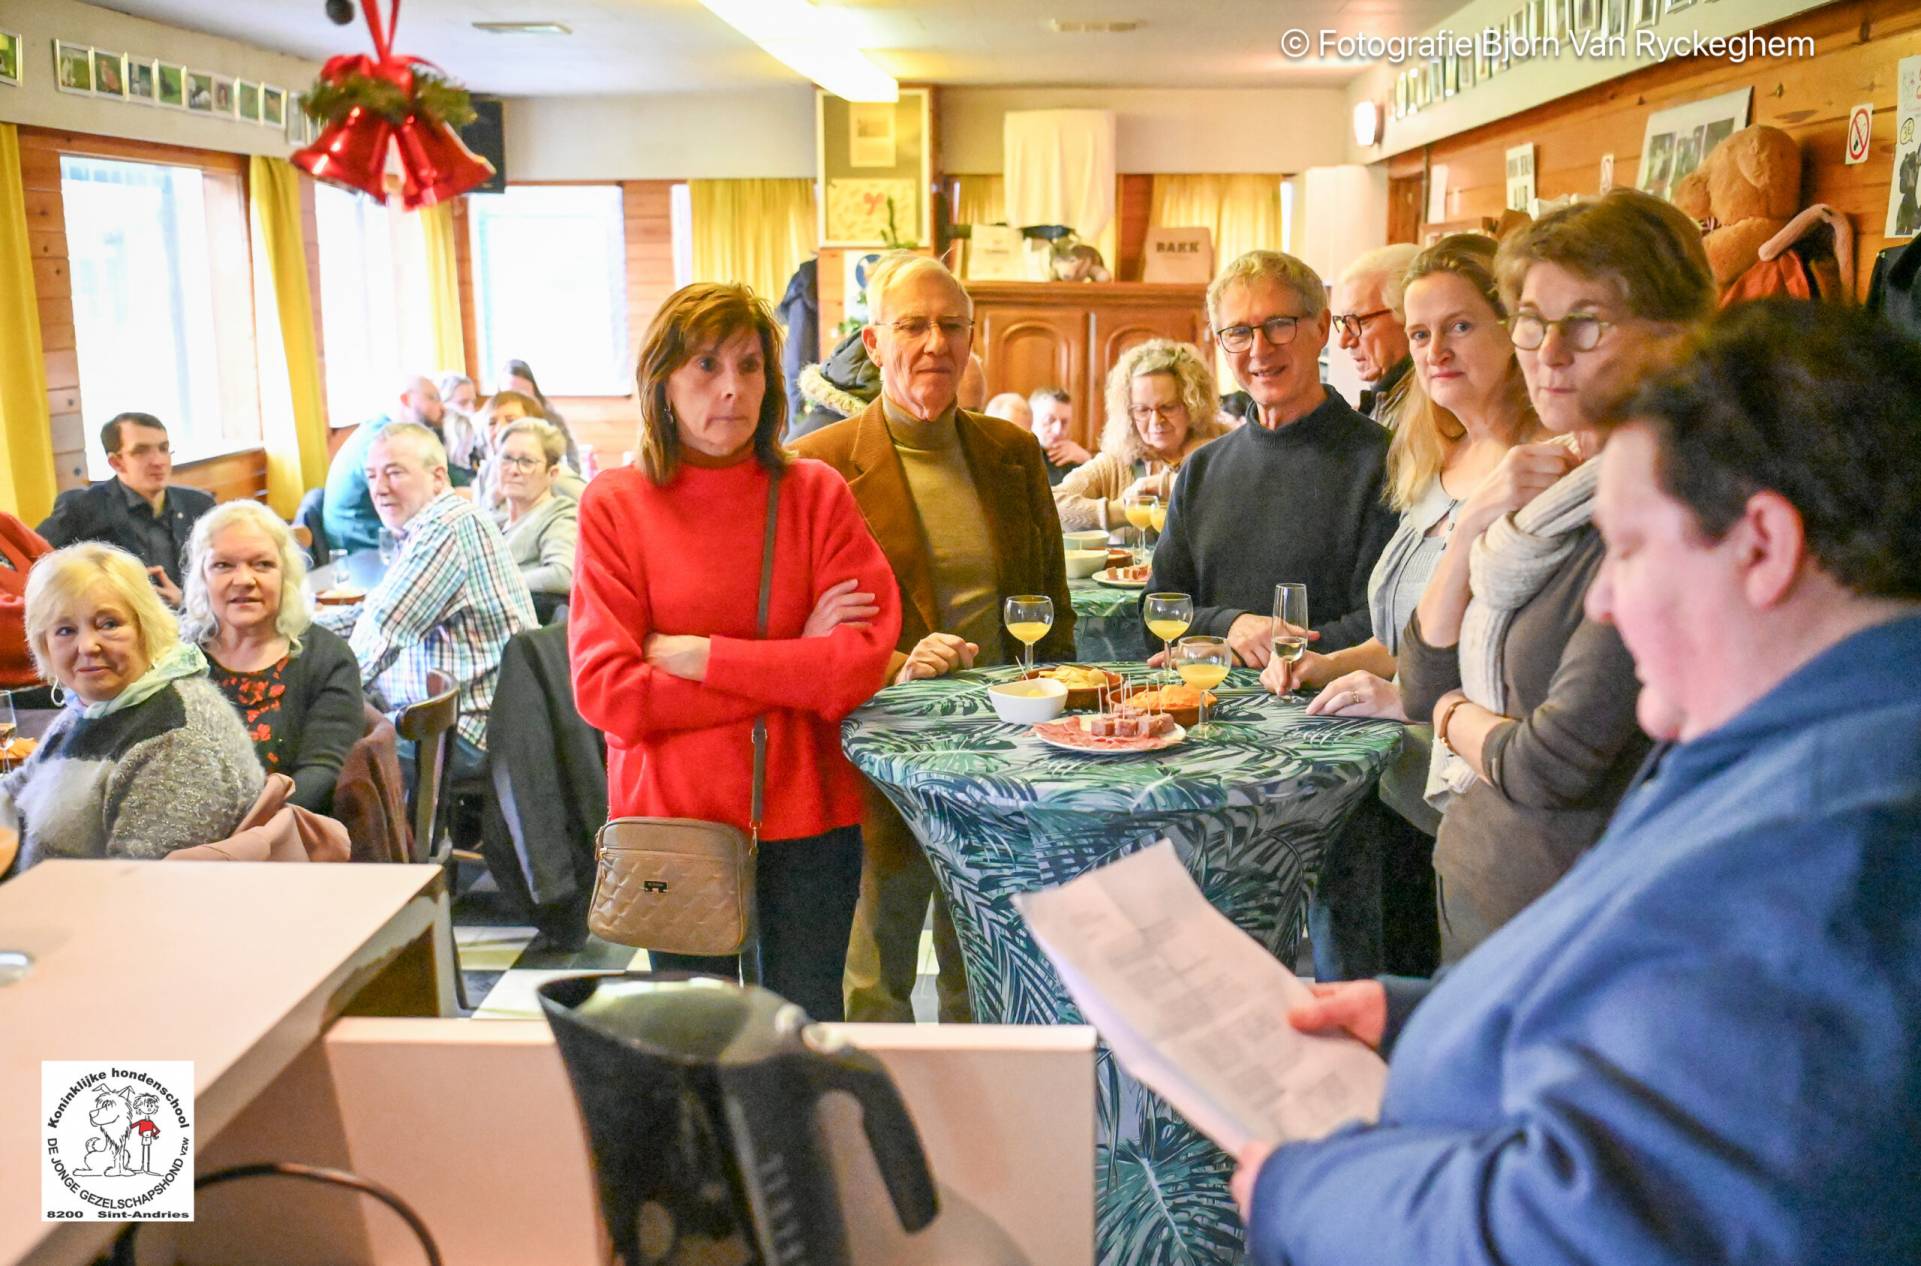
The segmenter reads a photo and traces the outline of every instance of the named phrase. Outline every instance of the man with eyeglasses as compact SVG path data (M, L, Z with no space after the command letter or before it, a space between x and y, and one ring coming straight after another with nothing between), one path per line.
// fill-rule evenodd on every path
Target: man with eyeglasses
M1002 626L1003 599L1014 594L1043 594L1052 598L1055 623L1034 651L1040 659L1072 659L1074 621L1059 530L1040 445L1027 429L959 407L957 398L972 342L972 302L959 282L937 259L896 251L869 272L871 320L862 335L881 374L881 396L859 414L811 433L793 443L797 455L824 461L846 477L864 518L891 564L902 595L902 635L885 682L939 676L959 668L1010 662L1021 648ZM938 888L919 844L891 805L869 785L863 829L864 867L846 974L848 1020L910 1022L921 929ZM970 1019L959 947L944 902L934 901L941 1020Z
M1229 264L1208 291L1209 322L1239 384L1248 392L1258 410L1251 422L1195 451L1177 477L1164 534L1154 556L1150 591L1188 592L1196 602L1191 632L1225 637L1242 665L1264 667L1272 654L1274 585L1282 581L1306 583L1317 649L1327 651L1355 645L1372 635L1367 600L1368 577L1396 522L1382 495L1388 434L1321 384L1317 364L1331 327L1322 280L1303 261L1277 251L1252 251Z
M1358 411L1391 429L1395 412L1406 395L1412 363L1400 308L1403 275L1419 249L1412 245L1398 242L1364 253L1347 267L1334 287L1332 321L1340 347L1347 351L1365 385L1357 405Z
M60 494L50 516L38 527L38 534L57 549L80 541L105 541L140 558L164 601L176 608L181 605L182 553L196 521L215 505L212 496L200 490L168 484L174 465L166 426L153 414L124 411L103 426L99 437L115 477Z

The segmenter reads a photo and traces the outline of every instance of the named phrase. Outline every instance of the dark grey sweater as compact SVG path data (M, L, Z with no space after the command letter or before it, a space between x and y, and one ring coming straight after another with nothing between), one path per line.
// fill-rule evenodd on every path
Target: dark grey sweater
M1329 390L1323 404L1293 423L1270 432L1253 421L1195 451L1180 470L1147 592L1168 591L1191 593L1196 604L1192 632L1224 636L1241 613L1270 617L1276 583L1304 582L1308 589L1310 620L1322 636L1313 649L1325 653L1369 639L1368 576L1398 521L1382 497L1388 433Z

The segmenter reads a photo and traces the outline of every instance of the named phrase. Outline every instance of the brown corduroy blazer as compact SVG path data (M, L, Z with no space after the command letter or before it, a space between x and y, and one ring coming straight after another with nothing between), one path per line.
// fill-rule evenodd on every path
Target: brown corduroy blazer
M1000 595L1045 594L1054 600L1054 622L1048 636L1036 646L1036 656L1058 661L1073 659L1075 619L1067 586L1063 541L1040 446L1030 431L997 418L958 409L955 416L961 444L984 512L985 524L927 524L928 532L986 531L996 560ZM930 632L941 631L938 610L921 524L903 468L888 433L879 398L862 413L803 436L790 446L797 455L821 461L835 468L847 480L867 524L888 559L900 588L903 616L899 652L907 653ZM1003 658L1011 662L1022 647L1002 629Z

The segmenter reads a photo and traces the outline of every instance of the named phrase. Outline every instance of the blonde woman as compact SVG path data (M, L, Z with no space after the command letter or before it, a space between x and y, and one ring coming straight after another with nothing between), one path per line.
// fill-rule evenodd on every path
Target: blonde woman
M537 399L517 391L503 390L490 397L482 407L476 426L481 455L477 480L477 505L497 517L504 510L506 497L502 487L499 457L501 444L506 431L513 423L529 418L550 423ZM563 460L555 469L553 487L558 494L577 501L586 482L565 462L563 449Z
M1226 430L1217 417L1218 401L1213 376L1202 354L1190 345L1155 339L1129 349L1111 369L1106 382L1106 420L1099 454L1064 478L1053 493L1064 529L1113 528L1125 524L1124 501L1136 492L1167 498L1181 464L1197 449Z
M556 479L563 468L566 438L546 422L529 418L513 422L501 433L496 457L503 503L498 517L510 553L537 605L544 594L551 600L566 597L572 585L579 532L577 500L557 493Z
M0 782L0 835L18 836L17 870L49 858L159 858L184 847L221 840L231 834L263 787L265 775L235 712L206 678L206 663L199 649L180 640L176 619L160 600L141 562L120 548L84 542L49 554L34 564L26 590L26 625L30 649L42 676L50 681L63 707L31 759ZM0 839L1 856L13 840Z
M289 774L295 785L288 801L317 813L330 813L340 768L364 727L364 703L359 668L346 641L315 623L306 588L305 556L283 520L253 501L231 501L218 506L197 523L188 545L181 636L207 656L211 680L237 712L264 770Z

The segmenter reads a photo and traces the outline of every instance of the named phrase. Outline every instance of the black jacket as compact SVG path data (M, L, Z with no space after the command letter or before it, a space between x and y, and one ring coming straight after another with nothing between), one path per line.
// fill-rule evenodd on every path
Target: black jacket
M581 719L573 698L566 622L513 635L504 647L486 734L492 790L484 809L482 851L497 882L510 898L548 909L583 901L593 882L594 840L609 811L605 751L601 735Z
M161 549L159 533L143 530L133 515L146 514L150 524L154 518L144 506L135 507L124 484L114 477L83 488L66 491L58 497L52 513L37 529L39 535L56 548L83 541L103 541L133 553L146 566L160 566L176 585L182 584L182 553L196 521L216 504L212 496L194 488L170 485L165 492L165 509L159 521L172 545L170 549Z
M281 701L281 719L274 744L280 751L279 771L291 776L295 785L288 802L321 814L332 813L335 787L348 750L362 737L364 700L358 664L347 642L316 623L301 635L302 651L290 660L282 681L286 689ZM265 760L267 745L255 738L256 752Z

